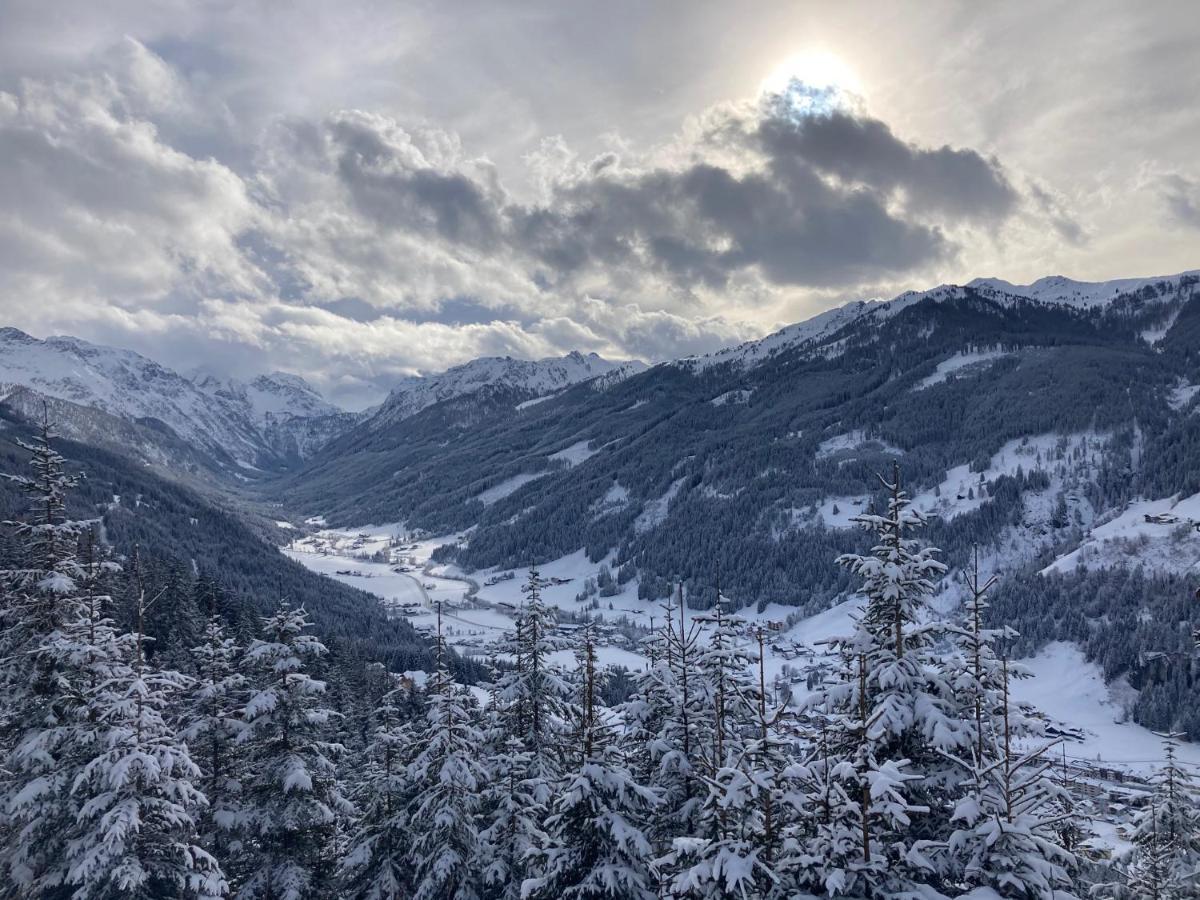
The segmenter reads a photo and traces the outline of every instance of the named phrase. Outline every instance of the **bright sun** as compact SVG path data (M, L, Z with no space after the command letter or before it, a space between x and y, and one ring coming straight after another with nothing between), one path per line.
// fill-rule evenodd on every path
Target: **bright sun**
M761 88L763 93L779 93L785 90L794 79L814 89L833 89L852 94L861 94L861 85L854 71L839 57L825 50L807 50L789 57L776 67L763 82Z

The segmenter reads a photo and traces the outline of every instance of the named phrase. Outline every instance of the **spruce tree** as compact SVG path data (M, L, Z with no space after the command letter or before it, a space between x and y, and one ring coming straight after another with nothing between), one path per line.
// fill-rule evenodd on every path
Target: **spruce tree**
M483 822L480 838L486 854L486 863L483 868L484 897L500 900L519 900L523 883L527 875L530 855L547 840L542 827L546 812L544 801L538 799L539 793L544 795L543 784L530 778L532 757L519 736L509 729L510 722L501 706L497 695L498 675L493 674L491 700L488 706L485 740L488 751L488 784L482 799Z
M838 666L806 705L821 719L829 737L831 768L825 777L835 779L837 786L828 818L814 831L811 848L798 856L809 863L796 872L807 888L879 899L934 889L946 881L945 865L935 856L951 830L942 808L959 776L945 753L962 750L970 742L971 732L956 717L953 689L934 644L941 630L927 615L927 599L946 567L935 558L937 551L907 536L926 521L901 489L898 466L890 481L880 478L889 498L885 513L859 515L855 521L876 535L876 544L868 555L847 554L837 560L860 579L865 605L853 635L833 641Z
M544 602L542 594L546 584L536 567L531 567L527 582L524 586L525 601L516 623L515 635L500 648L513 657L514 667L499 678L496 695L507 721L508 734L518 738L528 755L527 785L539 803L547 804L566 763L570 713L571 686L550 656L566 644L556 633L554 615Z
M957 826L947 842L950 876L966 887L989 887L1014 900L1068 898L1075 858L1059 842L1058 827L1072 808L1072 796L1053 780L1049 752L1053 745L1040 740L1041 722L1026 715L1010 701L1009 684L1014 674L1025 675L996 654L996 641L1017 636L1010 628L987 628L987 593L997 580L981 578L978 550L974 549L971 570L966 574L967 598L962 622L951 632L956 649L947 668L958 699L959 715L973 734L967 748L946 754L957 762L964 779L959 786L951 821ZM1022 751L1015 750L1017 740L1025 741Z
M426 718L413 732L413 744L421 749L407 768L408 789L411 797L408 806L410 837L408 864L413 881L412 900L471 900L480 896L481 874L479 864L483 848L478 829L481 796L487 784L487 773L479 757L484 738L477 725L477 705L466 689L452 680L447 665L439 604L437 638L437 667L429 687Z
M752 653L744 644L745 621L725 613L720 593L713 614L696 618L706 629L706 642L698 656L697 673L712 704L711 748L703 757L701 775L707 790L698 818L698 831L675 839L673 851L659 862L668 871L674 871L670 889L680 897L765 897L779 882L773 868L779 830L778 788L780 775L785 765L781 743L775 739L775 716L767 710L762 652Z
M401 713L409 689L388 676L393 687L384 694L374 713L374 724L361 779L356 785L353 797L361 813L349 838L349 847L342 861L342 886L344 895L362 900L385 900L410 895L413 889L412 875L408 862L411 837L408 820L408 804L412 799L405 768L414 753L414 732Z
M1133 834L1135 848L1127 873L1127 883L1131 896L1141 900L1173 900L1194 895L1200 888L1200 812L1196 805L1195 790L1190 773L1177 761L1176 744L1179 734L1164 735L1164 762L1152 778L1153 793L1135 820Z
M546 820L547 842L535 855L532 875L521 888L526 897L571 900L652 900L657 896L650 867L651 847L643 829L648 813L660 801L655 792L637 783L628 769L601 708L593 632L586 626L581 633L580 655L585 664L582 685L576 767L569 775Z
M232 857L238 897L295 900L317 896L329 886L335 862L334 837L338 820L354 811L342 793L335 761L343 748L327 739L335 714L321 705L326 685L309 674L308 669L328 652L320 640L306 632L310 625L304 610L281 601L277 611L263 621L262 638L254 640L245 652L250 694L241 714L246 725L237 740L244 749L243 802L240 814L240 851Z
M716 746L715 707L707 681L701 676L698 666L705 644L704 623L702 619L689 615L682 585L678 585L674 593L665 603L664 642L669 679L664 681L670 705L663 719L659 736L659 769L653 785L661 792L662 802L658 814L663 820L656 830L673 829L674 834L695 835L701 827L702 809L707 790L704 780L705 757Z
M981 756L974 741L969 758L958 760L967 777L962 786L965 793L956 804L950 820L959 825L947 841L954 875L964 887L990 887L1002 897L1014 900L1064 900L1072 897L1070 871L1075 865L1074 857L1059 845L1055 828L1063 808L1070 800L1048 775L1053 763L1046 757L1051 745L1039 744L1018 753L1013 742L1019 733L1009 695L1007 661L1001 660L1000 683L995 697L990 690L986 698L988 717Z
M89 694L107 673L90 669L90 659L74 657L68 649L77 636L67 633L81 622L98 620L107 598L98 593L100 576L116 567L101 558L93 535L86 539L91 547L87 566L76 557L80 537L91 533L95 523L67 518L68 495L80 480L67 472L64 458L51 446L56 434L46 418L32 442L16 441L30 456L31 475L4 474L25 494L28 513L22 521L6 522L19 548L18 566L0 572L4 603L0 607L0 745L5 763L0 769L0 859L7 882L29 896L51 896L68 881L65 841L76 821L79 805L70 792L80 755L79 746L87 734L86 711Z
M242 754L245 745L239 744L239 737L247 725L241 714L246 702L247 678L241 668L243 651L234 638L228 636L224 625L214 611L204 628L201 641L191 652L195 674L186 709L186 723L180 734L188 743L204 773L200 784L209 802L201 818L200 833L207 848L219 857L241 824Z
M48 652L67 659L86 660L89 673L100 676L88 693L76 750L83 754L70 791L78 805L78 820L67 841L67 882L73 886L72 900L113 897L150 899L171 896L210 898L225 896L227 885L215 858L196 844L196 814L207 804L204 795L194 784L202 774L167 718L169 706L183 696L189 680L178 673L149 666L146 659L145 614L150 602L140 590L136 599L136 632L118 635L109 619L96 617L94 609L74 623L68 623Z

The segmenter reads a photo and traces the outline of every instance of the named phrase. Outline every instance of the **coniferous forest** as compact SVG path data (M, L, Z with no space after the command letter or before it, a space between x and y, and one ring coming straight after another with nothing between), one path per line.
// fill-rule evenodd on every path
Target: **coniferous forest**
M1083 831L1088 800L1056 766L1056 741L1037 711L1013 702L1009 686L1023 674L1009 657L1018 635L988 605L995 581L972 572L969 601L951 622L927 615L927 601L945 571L894 471L881 485L887 505L858 519L874 540L871 551L828 560L853 579L864 606L851 631L831 641L830 663L810 672L810 694L800 703L780 702L766 689L761 636L718 601L705 614L688 613L681 591L666 599L659 627L643 642L648 662L614 704L605 701L610 673L597 663L598 623L566 632L542 599L543 577L530 569L515 631L474 689L464 684L437 625L428 679L401 675L361 656L333 654L314 633L306 610L282 597L265 617L231 616L216 580L153 573L139 550L116 559L97 521L67 515L77 483L48 425L27 442L28 469L5 475L26 497L23 513L8 524L0 626L0 812L4 896L55 898L636 898L1175 898L1196 895L1200 812L1169 738L1150 801L1135 819L1135 851L1118 864L1089 851ZM163 598L179 595L187 581L195 602L166 609ZM558 667L550 657L569 646L576 664Z

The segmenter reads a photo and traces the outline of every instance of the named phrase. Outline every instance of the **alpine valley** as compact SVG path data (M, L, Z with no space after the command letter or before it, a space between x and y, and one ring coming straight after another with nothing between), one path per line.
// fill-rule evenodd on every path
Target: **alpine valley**
M275 609L281 596L302 607L330 652L313 669L329 682L342 746L368 747L382 672L402 673L409 703L427 681L451 675L486 709L522 669L514 625L531 626L529 602L560 636L586 634L584 657L608 671L602 689L587 681L586 700L614 707L645 694L643 680L664 655L693 652L685 619L720 637L731 614L756 657L728 649L733 681L798 714L855 658L836 637L854 632L866 589L883 575L863 561L909 513L928 522L915 536L941 552L904 561L928 588L928 617L947 624L984 607L978 586L995 576L987 601L1005 662L1021 660L1030 677L1013 683L1016 700L1057 740L1051 759L1089 798L1093 829L1071 837L1087 877L1100 884L1134 839L1131 812L1148 794L1163 753L1157 734L1175 734L1169 758L1200 765L1200 689L1192 654L1200 615L1200 276L1200 272L1095 283L1052 277L1022 286L991 278L848 304L739 347L651 365L576 352L538 362L494 357L399 380L381 404L360 413L338 409L297 373L265 373L247 380L176 371L135 353L65 337L36 338L12 328L0 329L0 472L22 473L48 421L69 471L83 476L67 503L72 519L92 522L122 568L110 588L119 624L132 628L136 612L158 658L187 669L187 650L204 642L206 616L215 613L248 644L264 615L284 652L302 624ZM22 520L28 483L0 479L0 520ZM655 864L680 873L703 847L675 842ZM561 664L575 658L565 639L536 649ZM21 532L8 530L0 558L18 558ZM456 716L457 693L434 693L432 703ZM833 778L808 758L805 779ZM627 713L624 728L652 727Z

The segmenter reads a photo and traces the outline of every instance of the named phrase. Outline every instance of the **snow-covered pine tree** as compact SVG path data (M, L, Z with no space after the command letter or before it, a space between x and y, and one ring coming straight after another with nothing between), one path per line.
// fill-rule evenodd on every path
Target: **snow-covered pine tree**
M228 633L214 609L203 630L201 642L191 650L195 676L186 707L185 724L180 734L187 742L204 774L200 783L209 803L200 820L200 835L205 846L219 858L229 841L235 836L239 821L241 784L241 757L244 747L237 741L246 724L241 714L246 702L247 679L242 669L242 649Z
M353 798L361 814L349 838L349 847L341 862L342 895L360 900L389 900L410 895L413 889L412 875L408 862L411 836L408 827L408 805L412 798L405 769L415 751L413 729L400 713L409 689L389 675L393 688L384 694L375 711L372 735L367 747L362 779L355 786Z
M520 900L522 885L528 875L528 867L531 854L548 840L542 826L547 810L535 793L541 784L532 782L525 776L530 770L530 754L519 739L500 735L501 744L488 753L489 781L482 799L485 824L479 838L485 849L487 862L483 870L483 896L497 900Z
M546 583L536 567L531 567L523 589L526 599L516 623L516 631L512 639L501 644L501 649L514 659L514 668L502 675L498 681L496 696L504 715L508 735L518 737L528 754L527 784L540 804L548 802L567 762L569 741L571 685L551 660L551 655L566 645L555 633L555 618L542 596Z
M633 692L622 706L620 718L624 722L625 732L622 742L626 749L627 764L637 781L664 796L676 789L679 783L674 762L680 752L667 737L666 725L678 708L678 694L668 633L674 614L670 611L659 628L652 628L651 634L641 642L649 661L647 667L636 675ZM664 811L665 803L659 803L648 817L646 835L655 858L662 858L671 850L673 840L683 831L679 823ZM656 879L667 875L665 866L652 872Z
M1057 827L1071 808L1072 798L1051 776L1052 762L1047 755L1053 745L1038 741L1043 727L1010 702L1009 679L1025 672L1011 669L1006 659L997 656L995 641L1016 636L1012 629L986 627L987 593L997 579L982 579L977 547L965 582L969 592L962 622L950 631L958 652L949 657L948 671L958 699L960 717L967 722L972 734L968 748L946 754L957 762L964 776L951 820L957 826L947 842L950 874L964 888L991 888L1005 898L1050 900L1069 897L1074 857L1060 845ZM1013 742L1025 738L1025 748L1018 753Z
M335 760L342 747L327 740L334 713L320 705L327 686L306 671L327 652L320 640L305 631L311 626L304 609L281 602L277 611L263 621L262 638L252 641L245 654L250 695L242 711L245 727L237 738L245 753L241 810L239 816L240 851L231 859L239 899L297 900L317 896L331 883L335 862L333 840L338 819L354 812L339 785Z
M535 854L531 868L534 873L522 886L523 897L571 900L652 900L657 896L651 870L651 847L643 830L648 812L660 801L653 791L637 783L627 768L601 707L592 628L586 626L580 634L580 659L593 661L583 673L577 769L569 774L545 824L549 841Z
M945 568L935 557L937 550L907 536L908 531L924 524L925 516L912 506L901 488L898 466L890 481L880 477L889 499L885 513L856 516L856 521L877 536L877 544L868 555L843 555L838 562L863 579L860 593L867 602L853 634L832 642L840 664L805 705L823 720L829 739L831 771L839 789L833 796L850 798L858 808L837 801L827 821L817 828L810 848L795 855L803 864L794 870L801 886L838 895L884 898L936 889L946 879L938 860L930 857L950 834L948 816L943 812L959 775L944 754L963 750L970 742L971 730L956 718L953 690L934 645L940 629L927 619L927 599Z
M767 710L761 641L756 655L743 644L744 620L725 614L719 591L713 614L696 618L706 629L706 642L699 654L697 669L712 703L712 744L700 774L708 790L698 817L698 833L677 838L671 851L659 864L674 874L671 880L672 895L713 898L732 896L743 898L766 897L779 883L771 867L777 849L779 831L777 794L780 774L785 764L781 744L774 735L774 715Z
M1176 741L1181 735L1167 733L1164 737L1164 762L1152 778L1154 790L1147 805L1140 810L1134 824L1133 839L1135 846L1126 879L1130 897L1140 900L1175 900L1193 896L1200 890L1200 811L1197 807L1195 788L1191 774L1178 762Z
M76 554L81 535L90 534L94 523L67 519L67 501L79 478L67 473L65 460L51 445L56 435L47 418L32 442L16 442L30 453L31 476L7 474L0 476L16 484L27 497L28 513L22 521L6 522L22 552L19 566L0 572L3 602L0 606L0 748L5 763L0 768L0 862L6 882L29 896L49 895L67 879L65 841L76 820L78 804L70 795L87 696L105 673L89 669L90 659L72 656L64 628L98 618L106 598L99 593L99 579L116 566L101 558L94 536L84 539L90 548L88 564L81 563Z
M670 689L668 696L671 706L666 712L659 736L659 770L653 784L662 797L654 832L675 835L696 835L700 829L701 810L708 790L703 779L705 755L715 746L715 705L706 680L699 675L698 662L705 645L704 622L688 613L684 590L681 583L664 606L664 647L670 679L663 684Z
M453 681L448 670L439 603L437 635L437 667L429 686L426 720L412 733L415 746L422 748L405 772L411 799L407 807L410 836L408 864L413 884L411 900L473 900L481 895L480 857L483 849L478 828L481 795L487 786L487 772L479 756L484 742L477 720L477 705L467 690Z
M953 874L963 889L990 888L1000 896L1014 900L1069 900L1073 897L1070 871L1075 865L1074 857L1058 844L1055 827L1070 799L1049 775L1052 765L1046 754L1052 745L1043 743L1018 753L1013 743L1019 732L1028 735L1030 729L1017 727L1018 712L1013 708L1008 691L1009 676L1007 660L1000 659L999 686L988 685L983 700L986 714L982 756L975 741L970 746L971 757L957 757L967 777L951 818L959 826L947 841Z
M82 756L69 793L78 804L78 817L66 845L67 880L74 900L98 898L224 897L228 888L216 859L196 844L196 815L207 801L195 784L202 772L190 757L188 747L167 720L167 708L185 693L189 679L173 671L157 669L146 662L145 615L151 601L140 590L135 598L137 626L134 634L117 634L110 620L83 608L84 617L63 627L50 651L61 658L84 661L90 675L100 676L87 694L85 715L81 716L76 749Z
M1168 838L1157 830L1155 802L1150 801L1147 833L1142 835L1135 852L1125 872L1124 882L1106 886L1117 900L1183 900L1194 895L1185 891L1173 869L1174 848Z

